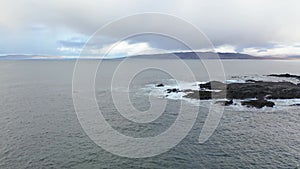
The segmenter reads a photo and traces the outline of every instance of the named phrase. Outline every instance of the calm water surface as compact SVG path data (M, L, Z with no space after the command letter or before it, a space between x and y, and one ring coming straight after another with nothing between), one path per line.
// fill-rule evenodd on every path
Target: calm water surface
M236 109L226 108L218 128L209 140L203 144L198 144L198 138L207 113L207 108L200 106L197 120L193 128L185 139L178 145L167 152L154 157L139 159L132 159L113 155L95 144L85 133L78 120L73 106L72 93L72 77L75 61L48 61L37 60L33 61L0 61L0 168L298 168L300 164L300 107L288 107L284 109L260 111L252 110L241 111ZM125 119L117 113L110 95L110 79L119 61L103 61L99 67L96 79L96 96L99 106L108 122L117 130L127 135L138 137L154 136L166 130L176 118L179 100L169 100L164 114L154 123L147 125L135 124ZM226 77L250 75L265 75L271 73L285 73L300 74L300 61L259 61L249 60L245 61L233 60L223 61ZM148 97L140 90L147 84L154 84L169 79L169 74L156 70L149 70L136 76L130 88L131 103L139 110L147 110L149 106ZM195 74L198 81L209 81L207 73L198 61L185 61ZM144 59L132 59L129 63L129 67L151 61ZM178 69L177 62L170 60L160 60L159 62ZM87 67L98 63L95 61L83 61ZM215 61L210 61L212 67ZM178 71L179 76L185 76Z

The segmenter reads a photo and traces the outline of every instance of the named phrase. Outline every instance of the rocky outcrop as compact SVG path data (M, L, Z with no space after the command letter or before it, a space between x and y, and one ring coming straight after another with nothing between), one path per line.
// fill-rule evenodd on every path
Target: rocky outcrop
M243 106L252 107L258 108L269 107L274 107L275 105L275 103L271 101L268 101L264 99L255 99L257 100L242 101L241 103Z
M187 94L183 96L187 98L206 100L215 99L228 99L228 101L215 102L227 106L233 104L233 99L247 100L249 101L243 101L241 102L244 106L260 108L265 107L272 107L276 104L266 99L291 99L300 98L300 84L296 84L289 82L270 82L250 80L246 80L246 83L233 83L227 84L217 81L213 81L202 84L199 85L199 90L183 90ZM296 78L300 80L300 76L287 74L278 74L280 75L271 74L270 76ZM182 92L178 89L174 88L175 89L166 89L167 93L176 92ZM248 99L257 98L254 100L249 100Z
M160 83L161 84L157 84L156 87L164 87L164 84Z
M238 83L228 84L227 89L227 98L238 99L258 98L277 99L287 99L300 98L300 86L289 82L271 82L255 81L257 82L245 83Z
M184 97L199 99L213 99L211 98L220 99L246 99L257 98L278 99L289 99L300 98L300 86L293 83L287 82L272 82L254 81L243 83L236 83L226 84L219 82L212 81L204 84L201 84L200 87L203 90L185 91L189 93ZM215 90L222 90L220 91L213 91ZM208 88L210 90L204 90Z

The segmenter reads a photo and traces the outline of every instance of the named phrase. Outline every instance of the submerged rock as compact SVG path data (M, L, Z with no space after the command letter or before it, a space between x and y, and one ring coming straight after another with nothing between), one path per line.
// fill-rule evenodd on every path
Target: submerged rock
M274 107L275 105L275 103L271 101L268 101L264 99L260 99L256 100L243 101L240 103L244 106L251 107L259 108L262 108L266 106L267 107Z
M233 100L229 100L225 101L217 101L216 104L220 104L224 106L229 106L233 104Z

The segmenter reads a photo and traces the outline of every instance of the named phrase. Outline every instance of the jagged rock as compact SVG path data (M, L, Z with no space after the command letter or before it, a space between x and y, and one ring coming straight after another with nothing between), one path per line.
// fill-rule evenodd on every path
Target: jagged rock
M240 103L244 106L251 107L259 108L262 108L266 106L267 107L274 107L275 105L275 103L271 101L268 101L263 99L260 99L256 100L243 101Z
M177 93L181 91L177 88L172 88L174 89L168 89L166 90L168 94L169 93L176 92Z

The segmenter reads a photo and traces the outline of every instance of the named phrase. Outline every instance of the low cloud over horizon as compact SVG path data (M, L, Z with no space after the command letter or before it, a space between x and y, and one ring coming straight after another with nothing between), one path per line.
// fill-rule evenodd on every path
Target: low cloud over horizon
M179 0L151 1L150 0L140 1L135 0L129 1L107 0L92 1L72 0L56 0L48 1L28 0L24 1L11 0L9 1L0 1L0 55L9 54L28 54L62 56L78 56L82 49L93 33L106 24L122 17L147 12L153 12L167 14L178 17L192 24L204 33L209 39L215 48L214 51L219 52L235 52L248 54L258 56L275 56L282 57L292 55L300 55L300 22L298 22L300 15L300 1L294 0L267 0L263 1L259 0L251 0L246 1L234 0L223 1L219 0L191 0L183 1ZM183 51L187 50L183 45L164 37L146 35L127 39L117 44L114 41L114 36L102 37L100 45L95 53L100 55L109 48L114 47L111 56L157 53L169 51ZM122 27L120 30L124 29L132 29L132 26L140 26L138 25L131 25L131 27ZM205 47L196 50L205 51Z

